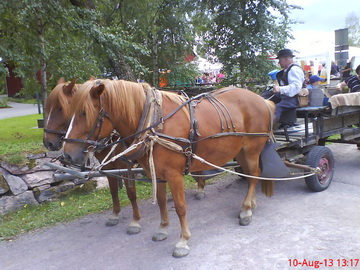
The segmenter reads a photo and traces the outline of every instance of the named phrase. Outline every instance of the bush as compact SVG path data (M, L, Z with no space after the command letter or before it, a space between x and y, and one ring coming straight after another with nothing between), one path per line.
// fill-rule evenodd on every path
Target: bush
M0 108L7 108L8 106L8 98L6 97L2 99L0 99Z
M31 98L33 98L37 95L35 94L40 92L40 85L36 79L31 77L24 80L24 87L20 92L22 97Z

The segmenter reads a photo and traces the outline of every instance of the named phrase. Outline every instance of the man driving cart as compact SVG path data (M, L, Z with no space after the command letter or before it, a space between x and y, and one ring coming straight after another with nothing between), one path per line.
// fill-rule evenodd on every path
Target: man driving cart
M282 70L275 75L279 84L279 85L274 85L272 91L264 91L261 95L263 98L272 100L276 105L275 112L275 116L274 123L278 122L282 114L289 111L293 110L297 108L299 104L298 103L297 94L302 90L303 86L305 80L304 73L301 67L294 63L294 56L291 50L287 49L284 49L279 51L276 58L279 60L279 64ZM295 125L295 123L287 123L287 125Z

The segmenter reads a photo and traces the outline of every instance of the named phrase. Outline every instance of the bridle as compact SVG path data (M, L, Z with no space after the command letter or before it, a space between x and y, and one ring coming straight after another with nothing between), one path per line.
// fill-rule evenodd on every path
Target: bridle
M65 134L66 136L66 132L68 125L68 123L66 123L60 130L56 130L52 129L44 128L44 132L46 133L59 135L60 137L59 142L62 143L64 139Z
M103 149L107 142L111 140L112 136L107 137L103 139L100 139L101 129L105 118L109 119L111 121L109 114L107 113L101 105L101 108L98 114L97 119L94 124L92 128L85 139L69 138L64 138L63 141L73 143L81 143L90 144L88 150L98 150ZM95 140L91 140L90 137L91 139L94 135L97 128L98 129L98 133Z

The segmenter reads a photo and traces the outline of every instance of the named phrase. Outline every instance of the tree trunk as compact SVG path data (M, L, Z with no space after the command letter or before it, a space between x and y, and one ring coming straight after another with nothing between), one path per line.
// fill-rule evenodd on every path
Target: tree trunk
M158 78L159 67L158 66L158 50L157 37L156 32L154 35L153 33L152 40L153 45L152 48L152 56L153 68L152 85L155 87L157 87L159 83Z
M44 107L47 97L47 77L46 73L47 69L46 60L46 56L45 49L46 51L45 40L45 34L44 36L45 31L45 27L43 21L43 19L40 12L37 12L38 30L37 28L40 42L40 86L41 84L40 97L41 101L43 110L43 116L45 119L44 111Z
M127 63L124 58L123 55L118 52L117 53L117 57L120 59L114 59L109 56L108 59L109 62L113 70L118 78L120 79L132 81L136 82L136 79L133 73L131 68ZM106 44L101 44L104 46L106 46Z

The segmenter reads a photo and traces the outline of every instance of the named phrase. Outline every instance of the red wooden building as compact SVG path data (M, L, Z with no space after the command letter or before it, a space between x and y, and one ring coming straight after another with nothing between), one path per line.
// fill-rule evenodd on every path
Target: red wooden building
M5 67L7 68L9 72L9 76L6 77L6 87L7 93L9 97L12 97L21 90L23 86L21 78L16 76L16 75L14 72L15 67L13 64L5 63Z

